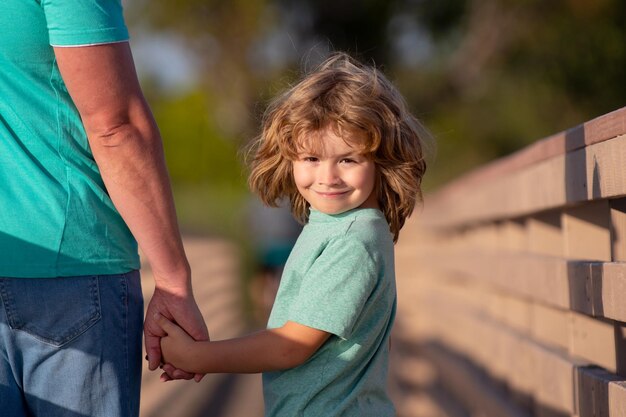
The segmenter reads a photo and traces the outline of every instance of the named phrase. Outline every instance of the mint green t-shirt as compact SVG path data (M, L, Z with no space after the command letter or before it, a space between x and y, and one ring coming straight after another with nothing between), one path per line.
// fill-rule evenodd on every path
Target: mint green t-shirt
M3 0L0 19L0 277L47 277L122 273L139 267L137 244L110 199L91 152L79 114L68 93L59 71L51 45L68 47L127 41L128 32L124 22L120 0Z
M395 416L395 411L386 391L390 334L396 311L396 294L392 235L382 212L376 209L357 209L336 215L327 215L312 209L309 219L292 251L285 267L279 290L268 323L268 328L277 328L291 321L331 333L330 337L307 362L290 370L263 373L263 384L266 412L265 417L382 417Z

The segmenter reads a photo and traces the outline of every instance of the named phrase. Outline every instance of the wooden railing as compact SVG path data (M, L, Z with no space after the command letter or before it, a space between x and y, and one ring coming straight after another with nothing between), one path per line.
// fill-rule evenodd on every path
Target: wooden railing
M401 234L397 250L399 304L392 372L393 390L400 416L626 416L626 107L542 140L514 154L489 164L457 180L426 199L423 213L416 213Z

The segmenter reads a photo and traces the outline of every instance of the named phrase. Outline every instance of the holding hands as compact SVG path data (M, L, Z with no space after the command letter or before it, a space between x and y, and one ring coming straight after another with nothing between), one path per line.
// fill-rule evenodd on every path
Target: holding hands
M161 314L157 313L155 320L156 322L166 334L160 340L163 361L179 370L202 372L193 368L198 364L197 351L198 344L196 344L194 339L182 328Z
M144 325L145 343L150 370L155 370L163 363L162 368L164 372L161 376L162 382L177 379L195 379L198 383L202 378L204 374L187 372L190 368L181 366L182 370L172 354L168 353L166 361L162 349L165 340L165 345L169 344L173 337L168 336L170 332L165 328L169 325L177 329L191 341L196 340L200 341L209 340L208 331L191 291L175 291L171 289L165 290L157 285L153 296L148 306ZM181 327L174 325L172 321L178 323Z

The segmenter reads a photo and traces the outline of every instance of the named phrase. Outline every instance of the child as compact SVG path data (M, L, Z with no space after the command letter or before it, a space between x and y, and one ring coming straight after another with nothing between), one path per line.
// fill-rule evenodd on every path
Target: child
M394 408L386 392L389 340L396 309L393 244L420 196L420 183L426 167L422 152L423 129L415 118L410 115L400 94L378 70L360 64L344 54L338 52L271 104L263 120L263 129L257 144L249 182L252 190L269 206L287 197L296 218L306 224L287 262L266 330L239 338L213 342L195 342L181 329L163 317L158 318L167 336L160 339L165 360L178 368L195 373L263 373L266 416L360 416L394 416Z

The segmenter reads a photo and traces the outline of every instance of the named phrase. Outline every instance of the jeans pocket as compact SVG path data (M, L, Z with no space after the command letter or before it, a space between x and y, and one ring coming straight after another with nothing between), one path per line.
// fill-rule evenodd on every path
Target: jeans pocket
M83 277L69 277L30 279L0 278L0 293L5 307L8 322L12 329L26 332L35 338L45 343L58 347L65 345L75 339L100 320L101 313L98 276L85 276Z

